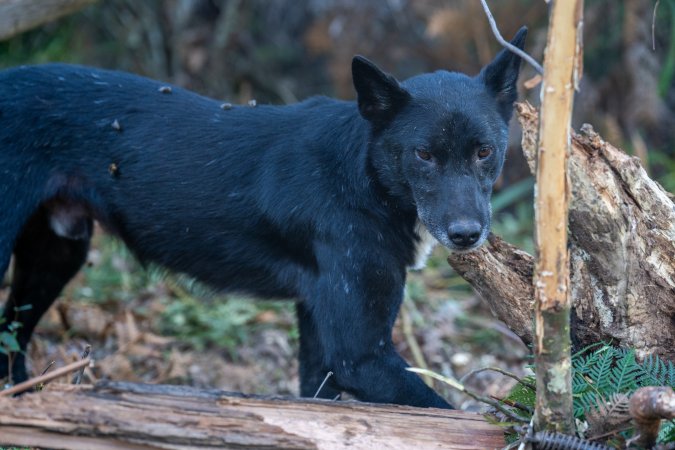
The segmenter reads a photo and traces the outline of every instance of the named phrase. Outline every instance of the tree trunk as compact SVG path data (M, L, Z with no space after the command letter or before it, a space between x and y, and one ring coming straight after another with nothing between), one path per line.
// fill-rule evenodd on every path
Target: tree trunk
M113 449L174 449L178 448L333 449L344 448L373 449L439 449L500 448L504 446L503 428L488 423L480 415L458 411L346 402L255 398L216 390L203 390L187 387L105 382L93 386L53 384L44 391L15 398L0 397L0 445L90 450Z
M10 38L20 33L50 21L72 13L88 5L93 3L98 0L0 0L0 41Z
M580 134L573 134L568 166L571 193L569 212L569 232L572 315L572 340L577 349L597 341L611 341L615 344L636 349L639 355L656 354L675 361L675 206L671 196L660 185L649 178L637 158L629 156L605 141L587 125L583 125ZM458 273L466 278L489 304L494 314L527 343L532 343L531 327L533 314L532 257L493 236L487 245L475 252L451 255L448 260ZM530 104L517 104L518 117L523 129L523 150L532 170L536 159L537 112Z
M538 136L535 196L535 239L537 251L534 274L535 318L535 355L537 395L535 408L534 425L536 431L554 431L568 434L574 431L572 400L570 322L569 265L567 229L568 219L568 187L567 166L570 138L570 129L575 86L579 80L580 68L576 65L581 59L581 47L579 43L582 22L583 0L554 0L552 4L544 64L544 72L540 95L542 99Z

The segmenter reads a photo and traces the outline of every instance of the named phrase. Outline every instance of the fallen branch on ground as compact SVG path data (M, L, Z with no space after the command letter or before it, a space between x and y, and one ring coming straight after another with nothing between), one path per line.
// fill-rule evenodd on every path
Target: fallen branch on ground
M93 385L52 384L44 391L13 398L0 398L0 445L34 447L53 447L56 441L59 448L98 450L104 449L213 448L274 448L285 449L324 448L394 449L427 448L462 449L471 448L500 448L504 446L503 428L488 423L481 415L459 411L417 408L393 405L377 405L362 403L252 397L215 390L203 390L189 387L112 382Z
M42 384L55 379L69 374L81 368L83 368L90 364L91 360L89 357L81 360L67 365L48 373L35 377L4 390L0 391L0 397L5 397L24 392L39 384Z

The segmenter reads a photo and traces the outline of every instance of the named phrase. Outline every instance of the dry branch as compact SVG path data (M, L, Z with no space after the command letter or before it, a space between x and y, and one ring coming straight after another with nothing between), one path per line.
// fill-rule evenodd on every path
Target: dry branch
M48 382L55 379L69 374L80 369L82 369L90 364L92 360L88 357L86 357L79 361L72 363L48 373L44 373L37 377L32 378L9 388L0 391L0 397L7 397L24 392L40 384Z
M572 338L577 348L602 340L637 349L639 355L656 354L675 361L675 233L675 206L669 194L657 183L649 178L637 159L626 154L605 141L587 125L581 128L581 134L573 134L569 161L570 199L569 222L572 317ZM452 255L447 261L472 284L491 308L494 314L527 343L533 342L531 332L533 312L532 256L493 236L487 245L473 253ZM523 129L523 150L532 170L535 164L538 112L528 103L517 104L518 117Z
M0 0L0 41L10 38L22 32L38 26L42 24L72 13L88 5L93 3L98 0Z
M96 450L107 449L245 448L268 449L336 449L340 448L383 449L433 448L438 449L501 448L504 444L502 428L489 424L479 415L458 411L346 402L254 398L215 390L203 390L187 387L117 383L100 383L96 385L51 385L44 392L27 394L17 398L0 398L0 445Z

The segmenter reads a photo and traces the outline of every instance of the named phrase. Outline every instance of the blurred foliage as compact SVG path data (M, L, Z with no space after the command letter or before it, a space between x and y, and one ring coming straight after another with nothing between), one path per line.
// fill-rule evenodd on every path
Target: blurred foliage
M166 307L162 315L162 325L160 329L164 334L177 337L181 340L190 344L197 350L201 350L210 345L225 349L231 358L236 359L236 351L238 346L248 344L247 338L252 332L251 327L261 325L255 321L262 311L270 311L292 308L292 304L255 302L250 299L244 299L235 297L226 299L212 299L207 301L193 297L180 297L165 301ZM297 336L297 332L294 328L293 335Z
M75 289L74 296L83 300L97 303L115 301L130 301L144 291L161 281L162 275L160 270L147 270L140 265L127 248L119 240L103 236L97 236L92 243L94 250L90 253L89 262L83 268L85 283Z
M99 234L94 238L88 264L84 267L81 281L75 284L68 296L80 302L105 305L120 302L131 304L137 299L147 297L159 298L162 305L159 316L155 318L158 330L166 335L176 337L198 351L213 346L224 349L233 360L237 358L236 347L247 343L247 337L257 328L266 326L265 313L271 313L273 319L278 315L289 317L295 313L292 302L255 301L235 296L224 296L188 277L180 274L170 274L159 267L143 267L118 239ZM281 320L287 327L292 340L297 340L298 332L292 321ZM272 320L278 328L281 321Z
M665 6L669 7L670 18L670 41L668 44L668 51L659 80L659 93L662 97L666 97L668 95L668 91L672 89L673 83L673 78L675 75L675 0L667 0ZM665 19L661 15L661 19L658 23L659 26L669 26L665 23Z
M61 61L75 63L79 62L77 41L73 39L73 26L71 22L66 21L56 32L50 33L40 30L28 32L6 41L0 41L0 64L4 67L9 67L17 65L46 63L56 61Z
M675 193L675 158L670 157L665 151L663 152L654 151L649 153L650 161L654 166L662 167L662 175L657 179L666 190L672 193Z
M508 241L531 253L534 251L533 235L534 219L533 190L534 184L534 178L526 178L502 189L494 195L492 199L493 225L492 229L494 233L503 237Z

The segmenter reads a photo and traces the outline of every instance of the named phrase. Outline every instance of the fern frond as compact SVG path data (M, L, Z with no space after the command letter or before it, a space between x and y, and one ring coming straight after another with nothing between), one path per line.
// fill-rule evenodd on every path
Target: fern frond
M675 442L675 421L663 421L657 440L657 442L664 443L670 443Z
M662 385L665 373L664 372L666 367L663 361L653 355L648 355L643 361L641 365L643 373L639 380L640 387L647 386L655 386Z
M624 428L627 423L631 420L629 409L630 408L629 397L627 394L619 393L614 393L608 399L598 396L596 404L591 406L586 412L585 417L588 423L588 431L587 436L591 437L615 433Z
M655 355L648 355L640 365L644 372L643 376L639 380L640 387L647 386L666 386L675 387L675 366L672 361L665 361L657 356Z
M590 366L588 369L588 374L593 381L595 388L604 393L609 388L611 388L610 373L617 353L617 349L610 347L604 347L597 352L598 358L594 365Z
M597 342L586 346L572 355L572 360L576 362L580 358L590 350L595 348L599 346L608 347L610 346L609 343L604 342L600 341L602 342ZM599 350L597 350L592 353L591 353L587 356L592 356L598 353Z
M611 369L608 377L611 383L611 392L631 392L639 387L638 382L639 376L644 374L644 370L636 362L634 350L631 350L624 353L621 357L616 360L615 366Z
M586 412L590 410L595 407L598 403L598 399L600 396L596 391L588 389L584 392L580 393L573 393L573 402L574 414L575 418L581 419L585 418Z

